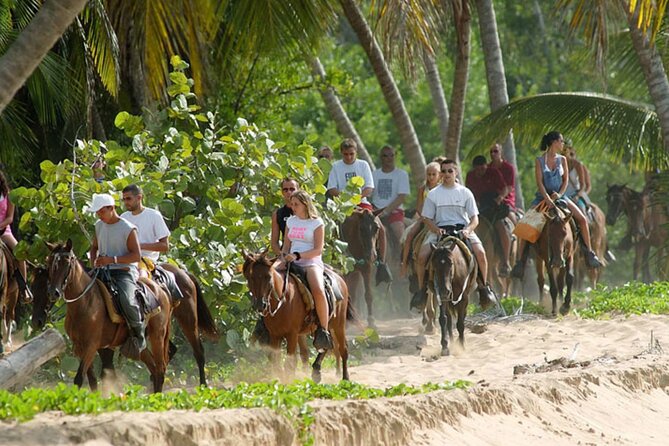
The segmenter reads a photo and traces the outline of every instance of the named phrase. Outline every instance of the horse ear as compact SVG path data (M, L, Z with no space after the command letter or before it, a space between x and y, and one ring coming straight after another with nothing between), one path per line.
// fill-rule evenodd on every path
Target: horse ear
M251 259L251 257L249 253L243 248L242 251L241 250L244 259L247 260Z
M65 248L67 251L71 251L72 249L73 243L71 239L69 237L66 243Z

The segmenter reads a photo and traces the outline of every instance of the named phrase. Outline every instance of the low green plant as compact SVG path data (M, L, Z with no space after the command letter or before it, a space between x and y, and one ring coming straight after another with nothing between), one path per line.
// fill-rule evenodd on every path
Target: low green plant
M648 284L637 282L630 282L615 288L599 287L589 293L584 303L584 308L573 311L584 318L597 319L619 314L625 315L642 314L669 314L669 282L655 282Z
M69 415L96 414L112 411L141 411L156 412L172 410L196 410L230 408L269 408L287 417L300 433L302 444L314 444L310 428L314 421L313 409L307 404L316 399L335 400L358 399L356 400L419 394L442 390L463 389L469 386L469 382L460 380L441 384L429 383L417 386L402 384L384 389L373 388L362 384L346 381L335 384L317 384L310 380L303 380L287 385L281 384L276 381L260 383L241 383L230 389L199 387L192 393L185 390L156 394L144 394L142 386L129 386L121 393L104 397L98 392L92 392L62 383L51 389L32 388L19 393L12 393L4 390L0 390L0 419L30 420L39 413L49 411L61 411Z

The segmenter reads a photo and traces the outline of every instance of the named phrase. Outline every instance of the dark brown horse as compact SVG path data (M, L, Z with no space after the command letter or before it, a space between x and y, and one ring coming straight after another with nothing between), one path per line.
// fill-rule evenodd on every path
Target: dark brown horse
M512 282L511 277L503 277L499 275L499 271L505 261L503 251L497 230L487 217L479 214L479 224L475 231L482 243L488 259L488 272L486 280L494 289L498 295L506 296L510 295ZM516 243L512 242L510 253L510 258L505 262L512 264L515 257ZM508 219L509 226L513 224ZM511 231L509 231L509 237L511 237Z
M606 224L614 225L620 215L625 214L628 219L627 241L635 248L635 254L632 279L636 280L642 272L643 282L651 282L651 276L649 258L651 246L658 247L657 258L663 259L663 251L667 236L667 231L664 226L667 221L667 215L663 208L663 204L653 202L650 187L645 188L642 192L638 192L624 185L613 184L607 187L607 205Z
M385 232L381 232L381 223L378 217L374 216L370 210L356 210L341 224L341 239L348 243L349 252L356 262L354 270L345 277L352 296L356 293L361 281L364 288L364 293L368 316L367 320L370 327L375 328L375 320L373 314L373 308L372 267L376 259L377 238L385 236ZM380 262L385 262L385 258L380 258ZM386 244L384 239L381 244Z
M296 368L296 351L299 336L313 333L316 329L317 317L314 310L308 311L296 282L291 275L285 284L285 272L276 271L275 259L269 258L263 253L256 254L244 253L243 273L248 283L248 287L251 294L253 308L262 316L270 336L273 363L278 363L278 354L282 341L286 340L289 360L287 366L291 372ZM339 275L333 272L328 272L336 280L336 284L342 291L343 299L337 303L334 313L329 322L329 330L333 336L334 347L342 363L342 379L349 380L347 364L348 353L345 329L347 317L352 318L349 302L348 290L344 281ZM326 352L319 352L312 366L312 378L316 383L321 381L321 364Z
M5 350L12 351L12 339L11 337L19 295L19 290L18 283L15 276L18 266L17 260L7 245L0 240L0 312L2 315L2 324L0 328L0 355Z
M214 321L203 297L199 283L193 275L170 264L166 263L161 266L174 274L178 286L183 296L178 305L173 308L173 315L177 321L184 335L192 347L194 357L198 365L200 384L206 386L204 349L201 339L201 334L213 341L217 340L219 335ZM32 289L34 298L32 314L32 326L37 329L42 329L46 323L48 314L54 302L49 297L47 292L48 282L48 271L42 267L37 267L32 270ZM99 352L102 360L102 375L108 371L113 371L113 351L108 351L104 349ZM177 348L170 344L170 357Z
M441 354L445 356L450 354L448 342L453 340L453 334L452 329L453 319L457 317L456 327L459 335L458 340L461 346L464 347L464 336L465 318L469 301L469 295L477 283L476 278L478 270L477 265L472 253L456 237L450 236L433 245L433 251L429 263L428 288L435 297L440 306L439 320L441 329Z
M574 235L570 220L571 214L556 207L547 210L547 221L538 240L534 244L537 256L536 268L537 274L537 281L540 294L540 300L543 300L544 291L544 267L548 275L553 315L557 315L557 297L563 298L563 303L559 310L562 315L569 313L571 301L571 293L573 282Z
M70 239L66 244L49 244L50 253L47 260L49 291L56 298L62 297L66 303L65 329L72 342L74 353L81 361L75 382L77 386L83 385L83 375L87 376L92 390L97 390L97 381L92 370L92 364L96 353L102 349L122 346L128 336L129 331L125 322L114 323L111 319L105 304L103 293L108 293L105 285L99 280L90 277L72 250L72 243ZM149 280L140 277L139 281L145 283L159 301L161 311L148 320L146 331L147 339L151 349L142 350L140 358L147 366L150 372L154 392L162 392L168 359L168 349L171 313L169 297L161 287Z

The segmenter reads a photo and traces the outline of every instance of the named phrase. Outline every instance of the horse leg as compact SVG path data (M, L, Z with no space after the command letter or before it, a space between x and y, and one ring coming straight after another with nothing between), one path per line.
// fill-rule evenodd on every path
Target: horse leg
M557 283L553 269L554 268L548 268L549 284L550 293L551 297L552 305L552 314L555 316L557 313L557 300L558 290Z
M450 353L448 347L448 339L449 339L447 326L447 322L450 324L447 317L446 303L441 301L439 309L439 320L441 331L441 356L448 356Z
M545 294L544 288L545 282L544 267L545 265L543 259L537 254L535 261L536 262L535 266L537 275L537 283L539 295L539 304L543 303L544 298Z
M341 378L347 381L349 380L349 374L347 365L348 357L348 350L345 332L345 315L342 315L341 320L338 320L333 328L333 337L335 341L335 349L337 360L337 369L339 369L339 362L341 358L342 373Z
M89 347L80 358L80 364L77 373L75 377L74 383L77 387L81 387L83 384L83 376L86 375L89 380L89 386L92 391L97 391L97 381L94 373L92 370L92 366L97 350Z
M115 378L115 370L113 362L114 350L106 348L104 349L99 349L97 353L100 358L101 362L101 366L100 375L103 380L112 373Z
M571 301L571 295L572 287L574 279L572 262L573 264L573 254L572 257L567 259L566 272L566 292L564 298L563 304L560 308L560 312L563 316L569 313Z
M367 319L369 327L373 329L377 329L373 315L373 301L372 278L372 269L371 265L368 261L361 269L361 273L363 277L363 281L365 289L365 299L367 307L368 318Z
M326 352L319 352L313 364L312 365L312 380L316 383L320 383L322 378L321 373L321 365L322 361L325 356ZM347 370L346 369L346 374L348 374Z
M200 338L199 329L197 323L197 311L194 307L195 302L190 299L182 303L174 310L174 315L183 333L191 346L198 368L199 374L199 383L203 386L207 386L205 374L205 359L204 348Z
M465 327L466 305L462 305L462 303L459 303L457 309L457 313L458 317L456 325L457 330L459 335L458 340L460 345L464 350L464 331Z
M299 335L298 338L298 345L300 358L303 368L305 368L308 366L309 354L309 348L307 344L306 337L305 335Z
M288 356L285 364L284 371L287 377L291 379L294 377L297 363L297 358L296 354L299 334L296 332L292 332L286 337L287 343L287 354Z
M434 322L436 314L436 310L435 295L433 292L428 292L428 297L427 301L426 306L423 313L423 324L425 327L425 334L434 334Z

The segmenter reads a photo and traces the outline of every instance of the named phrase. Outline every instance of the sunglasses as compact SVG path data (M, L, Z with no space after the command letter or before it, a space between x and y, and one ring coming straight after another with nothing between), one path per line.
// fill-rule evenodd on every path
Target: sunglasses
M127 196L122 198L123 201L131 201L137 197Z
M499 150L498 149L494 149L489 153L499 153Z
M441 170L441 173L454 173L455 171L456 170L451 168L449 169Z
M282 191L285 192L292 192L296 191L296 188L283 188Z

